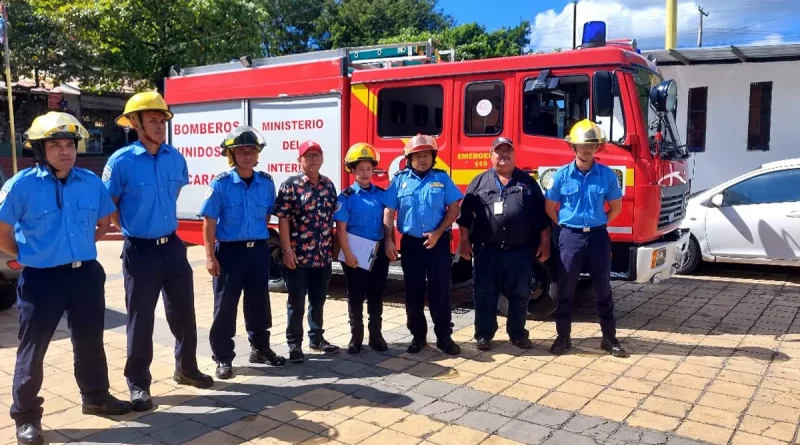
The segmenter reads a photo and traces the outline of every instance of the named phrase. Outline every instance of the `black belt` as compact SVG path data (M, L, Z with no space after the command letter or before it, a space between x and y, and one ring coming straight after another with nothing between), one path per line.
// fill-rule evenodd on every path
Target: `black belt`
M603 225L592 227L575 228L566 226L565 225L561 225L562 230L565 229L575 233L586 233L600 231L605 231L607 227L604 223Z
M48 269L74 269L79 268L93 263L97 261L95 260L89 260L85 261L78 261L61 265L56 266L49 268L45 268Z
M155 246L159 246L165 244L178 238L175 232L173 232L165 236L153 239L146 238L128 237L125 238L130 241L134 244L140 245Z
M257 239L259 240L239 241L235 241L225 242L221 241L219 242L220 246L231 247L248 248L252 248L258 246L262 246L267 244L267 239Z

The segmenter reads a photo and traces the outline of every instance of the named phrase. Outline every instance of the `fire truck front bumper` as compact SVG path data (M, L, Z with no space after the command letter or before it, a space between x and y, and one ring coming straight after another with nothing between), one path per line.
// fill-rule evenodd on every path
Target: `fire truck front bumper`
M671 277L676 274L688 250L690 238L689 229L679 229L668 239L663 239L650 244L638 246L635 250L634 262L635 272L635 282L656 284Z

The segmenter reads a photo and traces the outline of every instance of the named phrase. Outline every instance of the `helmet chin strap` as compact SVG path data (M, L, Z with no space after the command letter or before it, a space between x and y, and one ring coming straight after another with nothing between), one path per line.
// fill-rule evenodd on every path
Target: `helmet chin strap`
M158 141L151 137L148 133L144 126L141 117L143 112L138 112L131 116L134 121L134 125L136 129L140 139L142 139L146 142L153 145L159 146L165 141Z

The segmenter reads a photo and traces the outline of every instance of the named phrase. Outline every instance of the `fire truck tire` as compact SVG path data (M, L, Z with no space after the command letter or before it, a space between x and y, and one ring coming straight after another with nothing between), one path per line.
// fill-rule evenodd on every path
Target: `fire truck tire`
M546 319L554 313L558 304L558 284L553 257L544 263L536 261L532 264L533 270L533 275L531 281L531 293L528 308L527 319L540 321ZM508 316L508 300L502 291L498 303L498 311L504 316Z
M286 284L284 278L284 270L282 253L283 251L280 244L277 233L271 233L268 239L268 243L270 247L270 265L268 287L270 292L279 292L283 293L287 292Z
M14 305L16 301L16 283L12 281L0 283L0 311L6 310Z

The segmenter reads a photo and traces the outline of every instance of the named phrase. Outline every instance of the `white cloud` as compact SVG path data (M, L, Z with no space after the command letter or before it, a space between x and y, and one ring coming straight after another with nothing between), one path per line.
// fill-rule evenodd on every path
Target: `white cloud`
M775 34L771 34L764 38L748 43L751 45L772 45L786 43L784 39L783 35L776 33Z
M663 48L665 43L665 0L580 0L577 9L577 43L580 44L583 24L591 20L604 21L607 25L607 38L636 38L640 48L647 49ZM532 23L531 30L531 48L547 51L557 48L568 49L572 47L573 6L570 2L559 13L552 9L537 14ZM699 21L698 2L690 1L678 1L678 47L695 46ZM705 27L720 29L733 29L742 26L752 18L754 10L745 8L737 10L732 4L729 8L705 18ZM766 37L763 42L777 42L783 40L779 33ZM710 38L712 33L706 32L706 39ZM731 32L730 37L737 36Z

